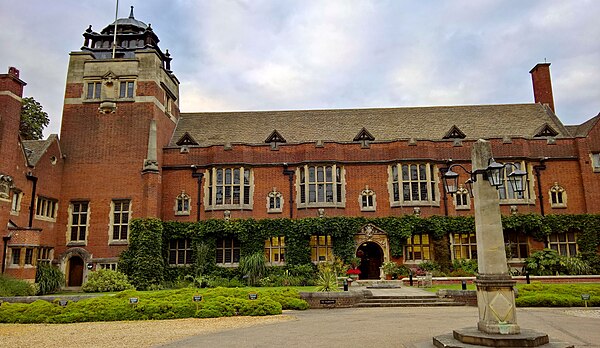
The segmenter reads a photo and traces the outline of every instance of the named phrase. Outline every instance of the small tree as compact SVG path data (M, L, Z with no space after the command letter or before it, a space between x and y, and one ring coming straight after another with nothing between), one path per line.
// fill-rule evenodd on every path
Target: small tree
M42 131L49 123L49 118L47 113L43 109L41 104L31 97L26 97L22 99L20 127L20 134L23 139L28 140L37 140L42 139L43 135Z

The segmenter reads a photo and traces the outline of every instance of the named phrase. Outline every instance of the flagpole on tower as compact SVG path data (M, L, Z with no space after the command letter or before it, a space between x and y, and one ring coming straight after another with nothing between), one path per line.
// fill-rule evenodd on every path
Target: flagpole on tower
M116 47L117 29L118 10L118 5L119 1L117 0L116 1L115 18L114 29L113 46L112 55L112 59L116 58L115 57Z

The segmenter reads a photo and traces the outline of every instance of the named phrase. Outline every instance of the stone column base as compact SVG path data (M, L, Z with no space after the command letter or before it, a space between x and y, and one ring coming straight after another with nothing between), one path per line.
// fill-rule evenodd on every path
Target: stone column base
M520 328L517 324L515 299L513 286L517 283L508 275L501 274L495 275L480 274L475 281L477 288L477 296L479 312L479 316L478 329L482 332L490 334L497 334L508 335L520 333Z

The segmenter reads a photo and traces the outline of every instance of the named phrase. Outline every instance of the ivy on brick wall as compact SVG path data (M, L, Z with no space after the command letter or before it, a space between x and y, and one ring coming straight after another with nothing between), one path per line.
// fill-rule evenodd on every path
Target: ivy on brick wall
M217 238L236 237L241 243L241 257L263 250L265 241L271 237L284 236L286 243L286 265L298 265L311 263L310 235L328 235L334 239L334 254L347 261L354 256L355 248L354 235L369 222L387 233L392 255L396 257L402 256L403 248L408 237L417 234L429 234L435 247L435 257L438 262L450 261L448 233L471 233L475 231L474 217L456 217L434 216L423 219L412 214L398 217L370 218L358 217L306 218L302 219L234 219L229 221L212 219L195 223L186 223L169 221L160 223L154 219L138 219L131 222L130 249L124 253L125 258L155 257L146 247L140 248L138 237L148 242L148 235L158 235L159 245L164 263L168 258L168 248L170 240L185 238L191 240L193 251L200 242L210 246L209 253L214 255ZM551 215L543 216L532 214L502 216L503 228L525 234L543 242L552 233L578 232L579 252L596 252L600 242L600 215ZM170 279L185 271L167 267L166 273ZM153 231L147 235L139 229L149 229ZM211 266L215 266L215 257L211 257L212 262Z
M120 259L118 269L127 275L130 281L138 290L147 290L151 285L160 284L164 278L165 258L163 252L163 223L159 220L152 217L147 219L135 219L131 221L130 225L129 248L122 253Z

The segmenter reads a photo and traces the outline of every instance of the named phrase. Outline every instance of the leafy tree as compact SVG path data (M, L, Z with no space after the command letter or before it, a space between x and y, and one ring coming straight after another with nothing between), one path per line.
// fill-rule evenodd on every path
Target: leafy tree
M20 134L23 139L28 140L38 140L43 138L42 130L49 124L49 118L47 113L43 109L41 104L31 97L26 97L22 99L22 102L20 128Z

